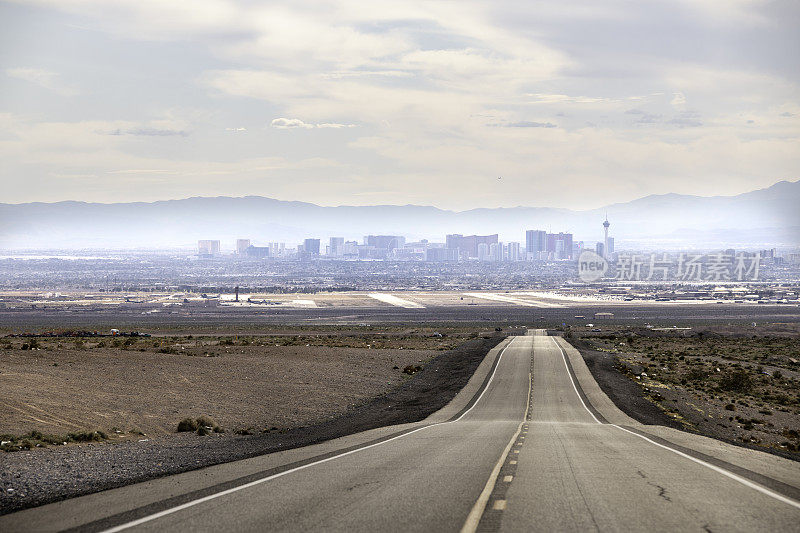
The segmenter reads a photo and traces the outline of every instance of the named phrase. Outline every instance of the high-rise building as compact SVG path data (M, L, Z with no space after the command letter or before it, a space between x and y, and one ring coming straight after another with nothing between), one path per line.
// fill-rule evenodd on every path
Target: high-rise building
M329 255L333 257L343 257L345 252L344 247L344 238L340 237L331 237L329 241Z
M521 260L520 247L520 242L509 242L506 247L505 260L513 262Z
M557 234L550 233L546 234L546 251L549 258L556 260L570 259L573 246L573 234L561 232Z
M358 248L358 241L345 241L344 246L344 255L348 257L358 257L359 253Z
M239 255L243 255L251 244L250 239L237 239L236 244L236 253Z
M377 249L390 251L396 248L402 248L405 244L405 237L401 236L387 235L369 235L364 237L364 245L373 247Z
M499 262L503 260L504 253L504 246L502 242L490 244L488 248L488 261L494 261Z
M607 240L607 253L609 257L613 255L615 251L614 237L608 237Z
M320 239L304 239L303 250L307 255L315 256L319 256L320 246Z
M198 240L198 255L208 257L212 257L219 254L220 250L220 240Z
M270 256L270 247L259 247L250 245L245 249L244 253L247 257L254 258L266 258Z
M526 233L526 254L528 260L537 260L541 258L542 253L546 251L546 232L541 230L528 230Z
M604 243L600 242L597 242L595 252L596 250L597 255L602 256L600 257L605 257L604 248Z
M429 248L425 250L425 260L437 262L446 261L458 261L458 249L451 249L443 247L436 247L434 248Z
M557 260L561 260L566 258L565 241L562 239L557 239L555 242L555 248L553 252L553 258Z
M479 258L479 253L478 248L480 244L486 244L488 251L488 246L498 242L498 234L482 236L476 235L464 236L460 234L452 234L446 236L446 247L450 249L455 249L459 250L459 256L466 258Z
M607 217L603 223L604 231L604 245L603 249L605 254L599 254L607 259L611 252L609 245L609 237L608 232L610 224Z
M285 243L271 242L268 247L269 249L270 257L282 257L286 255L286 248Z
M482 242L477 244L477 258L481 261L485 261L489 260L489 244ZM492 243L495 244L497 243Z

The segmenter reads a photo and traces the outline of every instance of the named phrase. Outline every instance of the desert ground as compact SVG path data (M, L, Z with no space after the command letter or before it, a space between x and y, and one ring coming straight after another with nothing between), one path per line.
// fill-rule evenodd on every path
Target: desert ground
M757 325L716 325L691 328L638 328L619 326L596 328L568 328L566 334L583 352L594 374L600 373L603 359L611 363L617 372L636 384L644 398L656 406L680 428L736 443L751 445L800 457L800 325L796 323L773 323Z
M490 349L514 330L500 331L483 327L362 327L357 329L284 327L258 335L162 335L158 337L6 337L0 349L0 368L13 385L11 398L16 409L3 409L1 423L17 432L5 434L0 467L0 514L57 500L217 464L322 442L374 428L419 421L444 406L462 389Z
M83 440L123 440L152 438L175 433L181 420L207 416L217 431L248 433L284 429L320 423L402 384L438 352L449 350L482 332L474 328L319 328L310 330L278 329L258 335L196 335L145 337L7 337L0 340L0 387L4 392L0 404L0 432L5 450Z

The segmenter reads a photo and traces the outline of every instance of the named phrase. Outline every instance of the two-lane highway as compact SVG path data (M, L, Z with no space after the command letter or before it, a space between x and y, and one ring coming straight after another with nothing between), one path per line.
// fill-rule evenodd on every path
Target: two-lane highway
M533 409L528 441L520 450L516 480L508 489L508 502L502 521L502 530L517 531L534 528L545 531L567 530L704 531L787 531L800 529L800 505L771 488L763 487L680 449L669 442L659 443L646 426L627 427L608 423L601 413L591 411L567 362L567 353L553 337L535 337ZM785 467L795 474L795 483L800 483L798 464L786 461Z
M665 428L637 424L616 408L597 386L578 353L565 342L537 331L535 335L512 338L491 352L462 392L449 405L423 422L375 430L314 446L218 466L31 509L0 518L0 530L165 531L274 530L407 531L540 530L680 530L800 531L800 468L796 462Z

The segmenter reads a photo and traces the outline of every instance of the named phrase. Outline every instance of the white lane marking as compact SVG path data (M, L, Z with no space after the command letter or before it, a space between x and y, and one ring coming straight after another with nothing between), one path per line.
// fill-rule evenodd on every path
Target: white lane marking
M513 475L505 475L503 481L507 483L513 482L512 481L513 479Z
M404 308L424 308L424 305L389 294L381 293L369 293L368 296L376 300L392 305Z
M578 391L577 387L574 381L568 366L565 353L561 346L556 342L554 337L550 337L561 352L565 368L568 376L575 392L584 409L589 413L596 423L601 424L601 423L591 411L587 407Z
M800 509L800 502L786 497L782 495L730 472L726 470L682 452L654 441L644 436L614 424L608 424L616 428L636 436L659 447L663 448L723 475L757 491L794 507Z
M497 479L504 462L509 453L527 418L531 405L530 401L532 384L532 376L529 372L529 384L526 409L517 431L505 448L490 475L479 497L472 508L459 533L474 533L477 529L481 518L485 510ZM509 464L517 464L517 460L512 460ZM495 502L495 508L499 504ZM504 500L502 505L505 506Z
M506 500L496 500L493 505L493 509L496 510L505 510L506 508Z
M452 422L458 422L475 407L480 401L492 382L499 366L500 359L503 355L507 348L511 346L518 337L514 337L502 350L498 357L498 362L493 371L488 382L479 395L473 406Z
M608 424L608 425L640 438L652 444L676 454L708 468L746 486L770 497L799 509L800 509L800 502L777 493L759 484L752 482L729 471L665 445L659 443L649 438L615 424ZM567 372L577 395L583 406L590 415L600 424L598 420L587 407L578 393L577 389L567 366ZM553 339L561 352L566 366L566 356L564 351L558 343Z
M459 421L467 414L478 405L486 390L491 384L506 350L516 340L515 336L502 350L498 356L496 365L485 387L474 404L455 420L428 425L380 442L365 446L297 467L257 480L194 500L144 517L103 530L103 533L113 533L131 528L220 497L240 491L284 476L310 467L324 463L400 439L417 432L430 428ZM507 451L502 455L505 457Z

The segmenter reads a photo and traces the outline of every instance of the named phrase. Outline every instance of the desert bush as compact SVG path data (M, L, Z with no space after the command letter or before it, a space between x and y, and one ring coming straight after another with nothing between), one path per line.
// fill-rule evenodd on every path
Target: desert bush
M739 369L729 369L722 374L719 381L719 385L722 390L745 393L750 391L753 387L753 380L747 371Z
M781 405L788 405L791 403L793 403L791 398L787 395L782 393L774 394L774 398L775 402Z
M216 422L210 417L203 415L196 419L196 422L198 426L203 426L212 427L217 426Z
M75 432L67 434L68 440L76 442L87 442L100 441L108 439L108 436L104 432L100 431L82 431L80 432Z
M212 431L216 433L223 433L224 429L221 427L210 417L203 415L195 419L185 418L179 422L177 432L187 432L196 431L198 435L209 435Z
M402 372L409 375L413 375L415 373L423 370L423 367L418 365L407 365L403 370Z
M198 435L209 435L212 431L216 433L221 433L225 431L211 418L207 416L203 415L196 419L198 427L197 432Z
M197 423L194 419L190 418L185 418L178 423L177 432L187 432L196 431L198 427Z
M690 381L701 381L706 379L710 375L707 371L702 368L691 368L684 374L683 379Z

